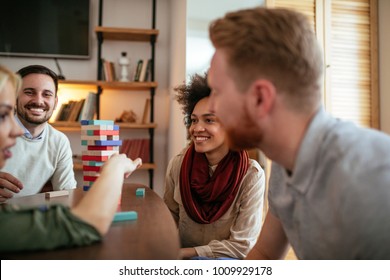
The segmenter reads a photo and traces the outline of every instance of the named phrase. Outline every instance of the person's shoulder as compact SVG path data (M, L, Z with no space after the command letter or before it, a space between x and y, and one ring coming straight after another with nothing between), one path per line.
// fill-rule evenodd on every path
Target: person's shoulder
M257 173L261 175L264 174L264 170L259 163L259 162L253 159L249 159L249 161L248 172L252 172Z
M390 175L388 171L390 167L390 136L376 129L361 127L351 122L339 120L334 129L321 146L321 169L328 178L332 173L334 177L343 182L343 187L339 189L340 193L340 197L354 197L366 200L370 197L375 197L374 201L378 201L383 197L387 197L390 193L388 186Z
M383 157L390 156L390 136L378 130L370 128L361 127L351 122L342 120L338 120L335 124L329 131L326 136L323 143L322 148L327 150L332 149L335 153L341 157L360 159L364 162L370 161L377 157Z
M248 164L249 162L249 167L251 167L261 170L263 170L258 161L254 159L249 158Z
M336 139L343 143L350 143L356 141L362 142L363 141L376 142L381 143L379 142L390 143L390 136L383 132L373 128L363 127L358 125L351 121L334 118L330 124L329 128L326 135L331 139L335 140Z
M188 148L189 147L187 147L183 149L177 154L170 159L170 166L175 165L181 165L182 162L185 154Z
M247 185L256 186L261 189L265 184L265 173L263 169L257 161L253 159L249 159L249 164L247 172L243 181L243 185Z
M48 136L49 135L50 135L58 137L67 137L64 133L55 128L49 123L47 123Z
M175 178L180 175L181 166L182 164L186 149L183 149L183 150L171 158L170 157L166 171L166 176L171 176L169 177Z

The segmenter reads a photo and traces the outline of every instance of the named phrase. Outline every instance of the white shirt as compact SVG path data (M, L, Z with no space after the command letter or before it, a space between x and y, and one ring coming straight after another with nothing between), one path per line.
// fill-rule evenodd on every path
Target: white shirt
M69 141L65 134L55 129L47 123L43 131L39 137L32 139L23 135L17 138L16 145L11 148L12 158L8 159L5 166L1 171L6 172L11 174L22 182L24 187L20 192L13 195L16 197L31 195L39 193L43 186L50 180L54 190L72 189L76 187L77 183L75 179L73 168L72 153Z

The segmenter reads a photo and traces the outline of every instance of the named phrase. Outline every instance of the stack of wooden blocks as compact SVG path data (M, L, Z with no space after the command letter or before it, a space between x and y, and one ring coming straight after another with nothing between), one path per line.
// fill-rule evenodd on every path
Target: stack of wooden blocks
M83 190L87 191L91 187L98 177L100 173L100 170L105 161L109 159L112 154L119 153L119 148L122 144L122 142L119 138L119 125L114 125L114 121L110 120L81 120L81 144L83 149L82 151L83 173Z

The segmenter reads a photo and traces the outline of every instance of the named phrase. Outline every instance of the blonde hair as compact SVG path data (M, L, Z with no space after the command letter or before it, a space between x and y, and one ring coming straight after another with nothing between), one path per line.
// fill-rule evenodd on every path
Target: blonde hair
M1 65L0 66L0 92L2 91L8 81L10 81L13 86L15 89L15 95L19 91L22 85L22 81L20 76L7 68Z
M323 64L322 53L312 28L306 17L302 14L288 9L252 8L228 13L223 17L212 22L209 28L210 38L215 48L224 50L227 56L228 71L240 91L245 91L254 80L261 78L270 80L275 86L280 94L285 93L291 107L301 110L310 110L320 102L322 83Z

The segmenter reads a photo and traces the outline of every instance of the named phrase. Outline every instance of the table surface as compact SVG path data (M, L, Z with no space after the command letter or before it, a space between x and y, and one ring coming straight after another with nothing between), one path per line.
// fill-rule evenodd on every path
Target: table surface
M102 241L93 245L73 248L59 249L48 251L25 252L2 255L2 259L52 259L59 260L63 259L70 260L93 260L97 259L114 260L150 260L179 259L179 237L173 217L163 201L154 191L147 187L137 184L124 184L121 201L118 207L118 212L125 211L136 211L138 215L138 219L133 221L116 222L112 224L107 234ZM68 205L74 205L87 193L78 187L77 189L71 190L68 196L64 196L45 199L45 193L35 195L11 199L7 203L13 204L30 205L40 205L48 203L60 203ZM145 188L145 197L138 197L135 195L136 189L141 187Z

